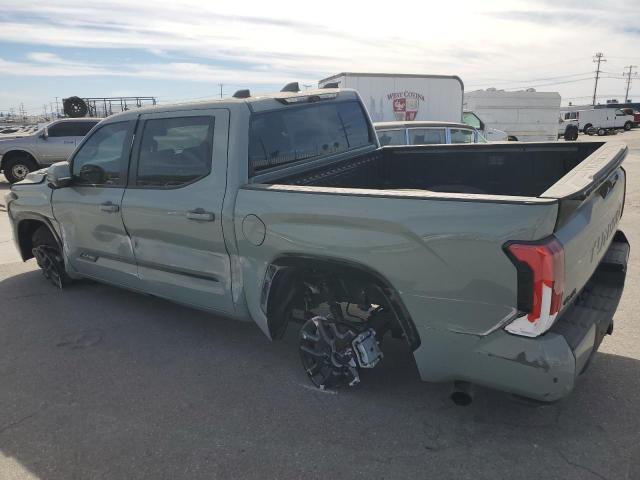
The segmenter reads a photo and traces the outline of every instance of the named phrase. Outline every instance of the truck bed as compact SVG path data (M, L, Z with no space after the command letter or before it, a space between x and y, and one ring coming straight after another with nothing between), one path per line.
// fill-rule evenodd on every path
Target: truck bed
M539 197L600 148L605 142L587 142L574 144L552 143L528 144L447 145L429 146L406 146L388 147L354 158L313 169L300 174L288 175L265 182L271 184L385 190L426 190L438 192L464 193L528 197Z

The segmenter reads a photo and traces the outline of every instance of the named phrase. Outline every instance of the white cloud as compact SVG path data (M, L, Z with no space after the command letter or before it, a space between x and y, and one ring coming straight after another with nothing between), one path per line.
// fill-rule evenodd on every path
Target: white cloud
M636 46L639 36L625 31L625 26L633 27L640 22L640 9L623 1L594 2L580 0L580 10L566 2L560 3L549 0L459 0L455 3L408 0L399 4L375 4L368 2L344 2L339 5L306 4L289 0L277 2L245 2L240 10L237 2L219 1L178 0L173 2L106 0L96 3L74 0L61 0L54 2L14 2L4 6L4 21L0 28L0 41L73 48L132 48L157 54L157 60L150 64L104 64L80 63L48 53L35 51L27 56L27 62L3 62L0 67L10 67L12 75L99 75L188 80L199 82L246 84L280 84L284 80L298 79L310 83L330 74L345 70L364 71L458 74L469 85L528 85L518 81L587 72L592 69L591 57L597 49L622 58L608 62L611 72L619 76L626 57L640 59ZM566 96L587 95L590 88L588 81L547 87ZM622 79L603 79L603 88L622 90Z

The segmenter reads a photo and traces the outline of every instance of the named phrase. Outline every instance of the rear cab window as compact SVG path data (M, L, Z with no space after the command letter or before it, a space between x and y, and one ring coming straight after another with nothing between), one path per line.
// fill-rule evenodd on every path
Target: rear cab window
M369 145L375 145L375 137L361 104L356 100L314 103L297 106L292 105L272 111L254 114L251 119L249 153L250 174L258 173L272 168L305 160L317 159L357 149Z
M377 130L378 138L381 146L394 145L406 145L406 129L389 129L387 130Z
M451 142L453 144L461 144L474 143L474 139L475 133L473 130L456 128L450 128Z
M445 128L411 128L409 131L409 143L412 145L439 144L446 144L446 133Z

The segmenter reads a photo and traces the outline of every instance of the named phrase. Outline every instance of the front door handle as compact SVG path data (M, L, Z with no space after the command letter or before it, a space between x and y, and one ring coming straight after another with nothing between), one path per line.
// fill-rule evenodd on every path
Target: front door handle
M111 202L102 203L99 207L101 211L109 213L115 213L119 211L119 206Z
M201 208L197 208L197 209L190 211L186 213L186 217L191 220L202 221L215 221L215 214L211 212L208 212Z

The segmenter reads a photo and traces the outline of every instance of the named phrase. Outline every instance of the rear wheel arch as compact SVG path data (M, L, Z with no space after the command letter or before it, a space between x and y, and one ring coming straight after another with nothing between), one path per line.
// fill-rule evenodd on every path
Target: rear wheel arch
M414 323L408 311L404 305L397 291L383 275L367 266L354 262L324 257L293 255L284 255L273 260L268 267L262 290L261 307L267 318L268 327L272 338L279 338L284 314L290 302L294 300L304 279L305 272L310 270L321 271L336 275L353 285L362 284L371 284L377 286L383 294L391 307L406 336L410 348L414 352L420 345L420 339Z

